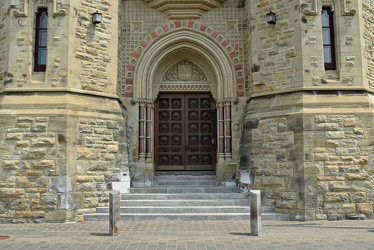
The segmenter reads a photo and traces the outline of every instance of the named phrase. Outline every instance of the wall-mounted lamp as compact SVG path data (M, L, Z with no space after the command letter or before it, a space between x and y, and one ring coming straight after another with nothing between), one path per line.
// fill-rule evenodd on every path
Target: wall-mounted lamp
M276 17L275 13L274 13L271 11L265 15L267 15L267 23L275 25L273 24L276 24Z
M95 25L100 24L102 21L102 14L97 11L96 12L92 14L92 23Z

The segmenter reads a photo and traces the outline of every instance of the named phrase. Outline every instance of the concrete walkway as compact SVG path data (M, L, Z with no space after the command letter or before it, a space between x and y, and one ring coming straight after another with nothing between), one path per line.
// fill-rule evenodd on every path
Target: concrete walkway
M108 222L90 222L59 224L55 223L33 224L0 224L0 249L100 249L137 249L141 250L152 249L356 249L374 249L374 219L364 220L334 221L299 222L281 221L263 221L263 235L258 237L249 235L249 221L198 221L156 222L152 221L132 222L120 222L120 237L108 237ZM2 236L10 236L6 240Z

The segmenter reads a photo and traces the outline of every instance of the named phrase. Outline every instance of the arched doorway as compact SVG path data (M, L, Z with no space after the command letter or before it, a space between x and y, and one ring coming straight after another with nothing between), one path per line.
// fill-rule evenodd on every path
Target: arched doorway
M155 171L159 169L184 170L192 169L198 163L197 170L216 170L217 180L223 180L231 177L235 172L235 164L232 158L232 121L231 117L233 105L236 101L236 87L237 81L236 67L231 59L234 54L229 54L213 37L198 30L186 27L171 31L157 38L148 45L138 58L133 78L133 92L134 102L139 109L138 116L138 144L137 175L139 180L145 178L145 185L152 180ZM204 94L209 96L210 106L205 110L199 110L198 112L209 112L210 125L208 134L198 134L199 142L204 141L210 146L210 156L201 152L209 149L203 145L199 145L191 150L190 140L197 136L188 132L188 123L193 121L183 120L181 129L185 132L180 135L161 131L165 125L169 132L173 124L171 120L166 124L160 124L160 98L164 98L171 102L174 94L183 99L184 107L188 106L189 99L195 96L203 98ZM174 143L180 142L179 146L173 148L172 136L177 139ZM188 117L189 111L195 112L187 108L181 116ZM204 120L198 120L198 126L203 126ZM179 151L181 156L174 155L172 150ZM193 150L197 150L200 154L193 154ZM166 135L166 139L159 137Z

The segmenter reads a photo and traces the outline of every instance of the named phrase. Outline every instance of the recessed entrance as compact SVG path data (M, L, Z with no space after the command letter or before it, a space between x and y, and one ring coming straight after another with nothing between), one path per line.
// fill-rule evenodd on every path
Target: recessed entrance
M216 151L215 134L215 105L209 93L169 94L160 94L155 109L155 160L156 170L215 170Z

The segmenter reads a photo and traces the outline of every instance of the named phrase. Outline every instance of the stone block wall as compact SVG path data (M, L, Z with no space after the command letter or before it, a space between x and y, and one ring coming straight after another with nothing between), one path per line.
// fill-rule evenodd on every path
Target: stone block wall
M304 202L305 192L303 188L304 177L303 158L303 120L302 116L299 112L303 107L295 101L300 99L303 94L297 93L291 93L286 95L277 95L272 98L266 97L253 99L249 101L244 114L242 133L241 155L239 163L239 169L248 169L250 173L250 180L249 189L258 189L262 191L262 201L265 205L275 207L278 212L292 213L290 211L298 211L299 216L303 218L308 217L310 212L306 212L304 208Z
M374 201L372 194L373 180L372 144L373 138L373 100L367 82L372 82L372 10L370 1L357 2L351 1L322 1L324 6L331 6L334 10L337 70L324 70L321 17L320 13L321 1L270 1L249 1L249 41L251 70L248 80L253 83L243 120L242 153L240 160L240 168L250 170L252 183L248 187L263 190L263 203L276 207L277 211L290 213L292 220L336 219L364 217L373 213L372 205ZM266 15L270 10L277 14L277 24L271 25L266 23ZM363 24L362 29L356 28Z
M80 69L73 81L79 84L81 89L100 92L115 93L116 89L117 74L109 74L113 69L117 70L118 26L118 6L117 1L74 1L77 7L77 20L80 25L76 27L75 32L76 44L74 53L74 57L78 59L80 63L77 65ZM95 26L91 23L92 14L97 11L102 14L102 23Z
M117 76L118 28L117 21L118 1L52 1L26 1L13 1L16 5L9 6L10 1L6 1L6 8L1 1L0 42L0 52L1 81L0 90L0 222L82 221L84 213L95 211L96 206L107 205L112 181L120 181L122 173L127 171L122 163L127 161L127 151L124 112L116 94ZM33 52L35 10L40 7L48 7L49 16L48 25L47 63L45 72L33 72ZM101 24L94 26L91 21L92 12L101 11L103 19ZM10 57L2 56L7 50ZM13 30L5 37L6 30Z
M262 189L262 197L264 204L274 206L278 212L285 212L290 214L292 220L303 220L326 219L330 220L363 218L373 214L374 195L373 188L374 182L373 153L372 148L374 137L374 114L371 96L362 93L352 94L338 93L332 94L311 93L296 93L277 96L273 98L256 98L248 103L246 114L243 124L243 151L240 164L241 168L250 170L251 183L249 189ZM302 105L296 103L295 100L303 100Z
M33 111L23 108L15 112L20 113L28 113L28 115L11 116L4 108L0 115L0 122L1 126L0 135L0 222L82 221L83 213L94 212L96 207L108 205L109 199L109 192L112 188L112 181L120 181L121 176L126 170L122 162L127 157L126 144L125 123L120 109L115 109L116 101L105 100L111 102L112 109L107 105L103 106L100 117L96 112L101 109L97 106L95 112L88 112L87 108L82 108L80 112L61 109L57 114L54 108L48 110L45 106L42 112L38 112L38 107ZM93 107L100 99L92 99L80 98L80 101L84 100L87 105ZM5 97L2 104L7 102L11 98Z
M253 94L263 93L287 89L301 85L296 76L301 66L300 61L301 54L299 41L300 23L298 19L298 13L295 8L299 1L273 0L268 1L250 1L246 3L249 5L250 17L250 29L249 54L251 59L249 81L252 83L250 91ZM276 14L277 21L275 25L266 23L266 15L270 10Z
M308 157L306 160L306 171L312 175L316 174L316 183L317 205L318 209L316 212L317 219L342 219L360 217L373 213L373 180L374 176L372 161L368 161L372 156L371 147L373 136L373 114L363 113L359 114L332 114L309 116L304 118L315 130L310 134L306 132L311 138L306 141L306 145L314 145L314 147L307 146L306 154Z
M0 90L3 88L4 80L6 77L6 72L5 61L7 57L6 52L6 44L7 38L6 40L7 35L6 26L7 22L6 5L5 1L4 1L0 3Z
M374 89L374 51L373 53L374 47L374 22L373 18L374 14L374 4L372 1L368 0L364 0L362 4L362 12L364 23L363 33L364 43L364 56L367 61L366 72L368 83L370 89Z

